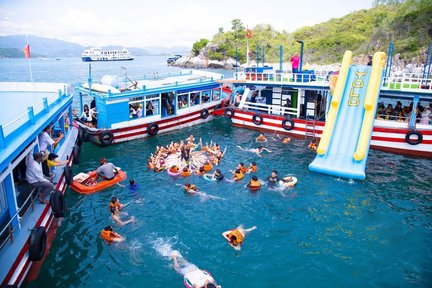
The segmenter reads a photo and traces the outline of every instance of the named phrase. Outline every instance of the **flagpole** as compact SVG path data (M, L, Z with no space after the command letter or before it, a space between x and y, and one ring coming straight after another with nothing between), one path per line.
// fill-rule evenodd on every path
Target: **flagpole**
M28 55L29 56L28 58L28 62L30 77L32 84L33 82L32 71L30 57L31 59L30 55L30 51ZM27 46L26 46L27 48L29 52L30 50L29 45L28 36L26 36L26 40Z

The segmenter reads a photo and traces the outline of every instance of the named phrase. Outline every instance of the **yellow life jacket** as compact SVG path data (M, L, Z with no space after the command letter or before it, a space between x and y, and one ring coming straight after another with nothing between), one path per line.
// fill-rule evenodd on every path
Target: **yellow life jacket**
M249 184L251 185L248 185L252 188L260 187L261 186L261 182L258 180L254 181L256 180L251 179Z
M189 169L188 171L184 172L186 171L182 171L181 174L182 177L187 177L191 175L191 171Z
M235 173L235 176L237 181L243 179L244 178L244 174L241 172L239 173Z
M211 171L213 167L212 166L211 164L204 164L203 168L205 172L207 172Z
M240 244L244 243L243 242L244 236L238 229L234 229L234 231L233 229L229 235L228 233L228 238L230 239L234 236L236 237L236 241Z
M254 173L255 172L257 171L257 167L255 165L251 165L249 168L250 172Z

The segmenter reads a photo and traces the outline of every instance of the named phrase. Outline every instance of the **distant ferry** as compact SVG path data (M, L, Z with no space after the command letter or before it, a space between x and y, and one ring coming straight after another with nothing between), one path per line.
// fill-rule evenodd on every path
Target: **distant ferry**
M100 48L92 48L88 49L85 49L81 56L82 60L82 61L86 62L97 61L122 61L133 60L134 58L127 49L123 48L124 49L119 49L107 50Z

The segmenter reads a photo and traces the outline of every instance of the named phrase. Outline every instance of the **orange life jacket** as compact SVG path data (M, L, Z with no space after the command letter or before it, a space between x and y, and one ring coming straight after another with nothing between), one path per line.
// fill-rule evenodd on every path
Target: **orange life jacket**
M245 166L241 166L240 168L240 172L244 174L245 173L247 172L247 168Z
M252 164L249 168L250 172L254 173L255 172L257 171L257 167L253 165Z
M244 243L243 242L244 236L238 229L235 229L231 231L231 232L228 236L229 240L230 239L234 236L236 237L236 241L240 244Z
M115 208L117 206L120 210L121 205L120 202L117 202L113 204L111 201L109 204L109 206L110 212L114 206Z
M235 176L237 181L243 179L244 178L244 174L241 172L239 173L235 173Z
M261 186L261 182L258 180L254 181L256 180L251 179L249 185L251 188L256 188Z
M205 172L208 172L212 170L212 165L210 164L204 164L203 168Z
M189 190L197 191L195 190L197 190L196 185L192 184L191 183L190 187L188 187L184 186L185 191L188 192L189 192Z
M101 232L101 236L105 241L112 242L113 240L114 239L118 237L111 231L103 230Z
M191 175L191 171L189 169L188 171L184 172L186 171L182 171L181 174L182 177L187 177Z
M178 167L174 166L176 167L172 167L168 170L173 173L178 173Z

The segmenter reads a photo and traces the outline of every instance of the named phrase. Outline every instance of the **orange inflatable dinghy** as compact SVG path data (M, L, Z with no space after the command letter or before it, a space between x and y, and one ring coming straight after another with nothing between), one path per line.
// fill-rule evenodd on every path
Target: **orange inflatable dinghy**
M79 193L86 194L91 194L106 188L110 187L123 180L127 177L124 171L120 170L118 174L111 180L100 180L96 183L95 179L97 175L96 171L92 171L88 173L81 173L75 176L73 181L70 187L74 190Z

